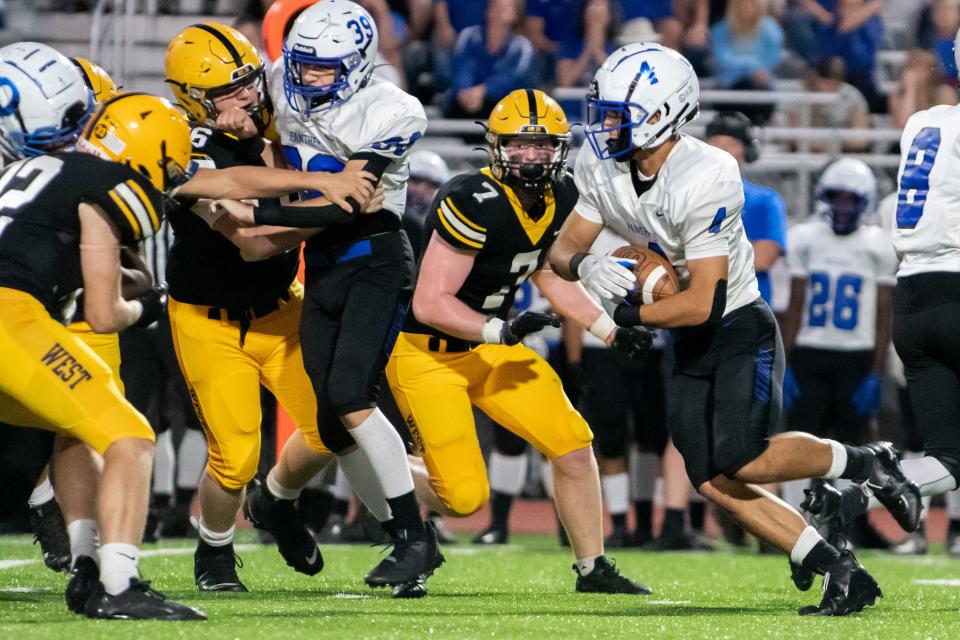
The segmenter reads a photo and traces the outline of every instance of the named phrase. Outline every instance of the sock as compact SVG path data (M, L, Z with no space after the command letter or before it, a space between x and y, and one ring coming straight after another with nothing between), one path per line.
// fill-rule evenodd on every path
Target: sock
M869 476L870 470L870 466L874 458L873 454L862 447L847 445L840 445L844 448L846 455L846 464L839 478L852 480L858 483L865 481Z
M72 558L71 567L75 564L79 556L86 556L92 558L95 562L98 561L98 548L99 536L97 522L93 519L79 519L67 524L67 532L70 543L71 555Z
M168 508L171 504L172 500L172 495L163 493L152 493L150 500L150 508L155 510Z
M528 464L528 459L526 455L522 454L518 456L506 455L495 450L489 455L488 470L489 483L491 490L512 496L519 496L526 480Z
M410 531L416 538L425 534L424 524L420 515L419 507L414 492L411 490L410 492L397 497L389 498L386 501L389 506L390 511L394 514L391 519L399 529L405 529Z
M108 594L116 595L129 588L131 578L139 578L138 564L139 550L135 545L124 543L108 543L101 546L99 554L100 580Z
M705 511L706 503L699 501L691 501L688 507L688 511L690 520L691 528L697 531L703 531L705 523Z
M301 489L297 488L289 488L282 485L276 478L277 472L277 467L273 467L268 473L266 480L266 489L275 499L292 501L297 499L301 493Z
M491 505L492 519L491 524L493 528L505 531L509 529L509 518L514 496L491 489L491 496L490 501Z
M28 506L31 508L36 508L54 499L54 489L48 477L43 482L36 486L31 493L28 499Z
M186 429L177 451L177 474L176 483L178 495L181 488L190 491L191 496L198 486L206 465L207 455L207 447L206 440L202 432L191 429ZM184 504L182 501L177 504Z
M629 508L629 475L625 472L616 474L606 475L600 476L603 500L616 525L616 517L619 516L623 521L622 527L625 527L626 518L626 514Z
M957 488L957 483L954 477L938 459L930 456L926 456L921 458L901 461L901 466L906 477L914 481L919 485L922 495L928 496L944 494Z
M381 523L391 518L392 514L383 492L380 482L365 452L358 447L354 451L338 457L339 466L337 480L337 485L340 484L341 475L371 513ZM347 515L345 509L343 515Z
M960 490L955 490L945 494L946 509L948 518L952 527L955 522L960 521Z
M632 448L630 454L629 471L631 483L631 496L634 501L646 500L653 501L659 468L659 456L653 453Z
M170 495L174 490L174 482L175 452L173 444L173 431L169 429L157 436L155 446L152 477L153 492Z
M681 509L666 508L665 514L660 536L661 538L666 536L675 535L682 535L684 528L684 518L685 512Z
M331 494L338 500L347 502L351 499L353 492L348 478L343 469L338 456L338 467L335 475L334 482L330 487ZM377 477L374 472L374 477Z
M401 438L392 425L379 409L374 409L370 416L359 426L349 430L354 439L366 455L379 480L384 495L388 500L414 494L414 486L406 452ZM419 522L419 510L416 515ZM416 505L416 501L413 497L413 504ZM406 504L407 500L400 501Z
M636 520L636 532L638 538L648 539L652 537L652 516L653 504L652 500L635 500L634 505Z
M196 490L195 488L183 488L178 486L175 491L175 501L176 505L186 507L184 508L189 508L190 503L192 502L193 496Z
M198 525L198 529L200 540L212 547L224 547L232 544L235 531L235 525L233 525L227 530L223 532L216 532L208 529L201 515Z
M602 554L588 557L576 560L576 565L579 575L585 576L591 573L594 568L596 559L598 559Z
M802 531L790 553L791 561L802 566L807 569L821 575L840 558L839 552L832 546L828 544L812 526L808 526Z

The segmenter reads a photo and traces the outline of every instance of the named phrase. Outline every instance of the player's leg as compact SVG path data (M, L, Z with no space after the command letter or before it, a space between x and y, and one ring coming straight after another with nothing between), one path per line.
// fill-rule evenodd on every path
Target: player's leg
M61 432L87 443L104 457L104 468L97 490L97 519L101 537L99 582L85 604L85 612L92 617L132 617L174 619L202 619L201 612L168 601L140 581L137 565L138 549L146 516L154 434L146 421L122 396L109 368L79 339L53 320L36 300L24 294L2 290L5 314L0 314L0 349L5 355L5 366L0 371L0 395L13 399L48 425L56 425Z
M198 488L200 506L199 537L194 566L195 580L201 591L247 591L236 573L233 545L236 515L241 503L245 486L254 477L259 459L261 410L259 399L260 368L258 356L265 346L253 327L247 333L243 347L239 346L239 324L220 317L211 318L208 307L183 303L170 299L169 315L176 354L199 420L206 434L208 454L207 466Z
M527 449L529 445L524 440L477 411L474 418L482 429L481 421L488 423L493 431L494 445L488 460L488 474L490 487L491 523L476 535L472 541L476 544L506 544L509 538L509 519L514 499L519 496L525 483L528 465Z
M604 555L602 508L598 467L591 446L593 435L585 421L573 407L564 392L559 377L549 364L533 351L523 346L510 347L489 345L475 349L491 369L484 381L471 387L471 396L476 406L497 422L529 442L550 460L553 473L554 498L558 513L568 535L576 560L577 590L591 592L650 594L649 588L623 577Z

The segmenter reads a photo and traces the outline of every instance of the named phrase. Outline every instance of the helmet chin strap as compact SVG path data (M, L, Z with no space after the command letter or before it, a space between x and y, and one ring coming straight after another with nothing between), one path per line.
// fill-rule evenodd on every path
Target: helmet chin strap
M513 171L507 170L504 182L516 190L521 190L532 196L539 196L543 193L547 180L547 171L543 164L521 164L519 168L519 176L515 175Z

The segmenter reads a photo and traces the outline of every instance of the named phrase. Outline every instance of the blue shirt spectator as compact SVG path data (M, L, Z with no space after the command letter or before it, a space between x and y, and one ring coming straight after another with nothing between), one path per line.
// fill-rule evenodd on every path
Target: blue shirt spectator
M782 256L786 251L787 217L784 202L780 195L772 189L751 183L743 178L744 200L742 219L747 237L753 245L761 241L770 241L777 245ZM772 305L772 288L769 272L757 270L757 278L761 296L768 305Z
M583 18L586 0L526 0L526 16L543 19L544 26L544 35L557 45L556 57L562 59L578 58L584 46L583 37Z
M485 11L487 6L487 0L435 0L435 4L446 3L450 23L454 30L459 34L465 28L482 24L484 20Z
M879 12L865 19L845 31L841 31L841 25L844 21L844 14L840 10L841 0L818 0L820 5L836 17L830 25L817 24L819 51L822 57L840 57L844 59L847 75L861 75L872 74L875 66L876 53L880 45L883 34L883 26Z
M748 34L736 34L729 19L725 19L715 24L711 29L711 37L714 60L714 72L720 85L729 88L744 79L754 79L758 75L766 75L767 82L758 84L769 84L773 71L778 64L782 53L783 43L783 32L776 20L769 16L763 16L755 32Z
M674 16L673 0L616 0L620 6L620 17L623 22L640 17L646 18L654 22L663 19Z

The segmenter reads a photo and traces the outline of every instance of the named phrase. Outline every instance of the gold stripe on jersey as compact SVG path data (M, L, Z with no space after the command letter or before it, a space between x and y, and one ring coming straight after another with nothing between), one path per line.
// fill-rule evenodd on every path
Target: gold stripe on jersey
M514 212L532 244L536 245L550 226L554 218L556 206L556 200L552 184L548 183L544 191L545 203L545 212L539 219L533 220L526 212L515 193L509 186L495 178L489 168L484 168L480 171L501 188L509 201Z
M136 193L130 187L127 183L122 183L115 186L113 191L125 201L136 218L139 223L142 232L140 237L144 238L153 234L154 230L150 217L145 206Z
M143 238L143 232L135 216L123 199L117 194L115 190L108 191L110 197L125 216L129 226L133 232L135 240L139 240Z
M148 215L154 233L159 229L161 221L151 200L140 185L135 180L131 179L124 183L132 189L139 200L143 205Z
M486 234L487 229L469 220L455 205L452 199L448 197L445 201L460 220L473 229L483 234Z
M471 230L458 220L455 215L450 210L445 201L441 203L438 212L438 218L443 225L450 234L465 245L479 250L483 248L486 236Z

